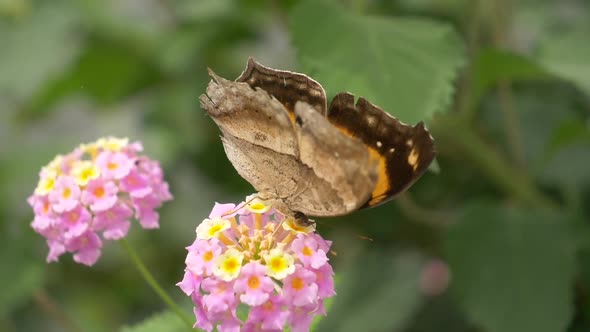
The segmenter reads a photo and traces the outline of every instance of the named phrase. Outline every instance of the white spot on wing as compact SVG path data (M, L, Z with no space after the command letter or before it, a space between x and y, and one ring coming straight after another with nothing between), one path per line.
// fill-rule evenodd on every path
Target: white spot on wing
M376 143L377 147L380 147L378 148L382 147L382 142L378 141Z

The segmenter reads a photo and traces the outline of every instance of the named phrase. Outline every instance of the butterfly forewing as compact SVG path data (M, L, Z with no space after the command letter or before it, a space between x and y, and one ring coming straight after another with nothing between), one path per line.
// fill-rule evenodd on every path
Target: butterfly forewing
M325 114L327 108L325 91L320 84L306 75L287 71L273 69L262 65L250 58L248 61L247 67L236 81L248 83L252 88L260 88L267 92L281 102L288 111L292 120L294 120L293 114L295 105L298 101L305 102L322 114Z

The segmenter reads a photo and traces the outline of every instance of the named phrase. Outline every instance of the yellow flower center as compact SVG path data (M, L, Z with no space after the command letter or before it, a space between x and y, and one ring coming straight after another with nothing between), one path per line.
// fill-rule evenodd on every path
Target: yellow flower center
M105 195L105 191L103 187L99 187L95 189L93 193L97 198L101 198Z
M291 282L291 285L294 290L298 291L302 289L303 289L304 285L304 281L300 278L298 277L294 277Z
M214 224L209 230L209 235L212 237L216 235L222 229L222 225L218 224Z
M208 262L212 260L213 258L213 253L212 251L208 251L204 253L202 257L205 262Z
M49 212L50 204L47 200L45 203L44 201L43 209L43 213L46 214Z
M65 188L62 192L62 197L65 199L69 198L71 195L71 189L69 188Z
M282 251L281 249L276 248L271 250L268 254L264 254L262 255L264 259L266 267L266 274L276 279L281 280L287 276L295 271L294 258L290 255Z
M254 202L256 203L252 203L250 206L252 210L262 210L266 207L265 206L262 202Z
M55 184L57 174L56 173L52 173L47 175L40 180L36 189L35 188L35 193L41 195L45 195L51 192L52 191Z
M100 174L100 169L95 165L88 161L82 161L80 162L76 162L73 167L74 168L72 172L74 174L76 183L81 186L85 186L90 180L97 178Z
M286 268L286 262L282 259L279 257L275 257L271 259L270 264L270 268L274 271L280 271Z
M110 162L107 164L107 168L110 170L114 170L118 168L120 166L116 163Z
M258 277L256 276L251 276L248 280L248 286L249 288L254 290L259 288L261 284L261 283Z
M270 209L270 205L266 202L260 199L255 196L249 196L246 198L247 204L247 209L251 212L257 214L262 214L266 212Z
M239 265L236 259L232 257L228 259L223 262L223 270L228 271L226 272L232 273L238 269Z
M92 177L94 173L92 169L88 168L83 170L80 175L81 178L87 181L88 180Z
M220 278L225 281L230 281L235 279L238 275L241 269L241 265L244 258L243 253L233 248L228 250L216 259L216 263L213 269L213 273Z
M55 182L55 178L50 178L45 181L44 186L43 186L46 191L51 191L53 189Z
M306 246L305 246L302 251L302 252L304 256L308 256L308 257L313 255L313 251L310 247Z

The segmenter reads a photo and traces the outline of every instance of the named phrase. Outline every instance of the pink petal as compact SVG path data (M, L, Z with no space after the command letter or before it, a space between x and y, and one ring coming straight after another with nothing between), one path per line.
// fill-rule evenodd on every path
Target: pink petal
M107 226L107 227L103 233L104 238L106 239L113 240L118 240L124 238L127 234L131 224L129 221L124 220L122 221L116 221Z
M225 204L221 204L216 202L209 216L209 219L221 218L224 214L231 211L236 205L231 203ZM223 217L229 217L230 215L226 216Z

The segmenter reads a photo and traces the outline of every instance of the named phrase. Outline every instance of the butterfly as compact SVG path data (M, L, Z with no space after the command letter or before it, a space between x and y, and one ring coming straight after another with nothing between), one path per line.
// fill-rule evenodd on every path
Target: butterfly
M221 138L226 155L238 173L258 191L258 197L269 202L276 209L303 227L314 223L307 216L340 216L359 209L380 205L390 200L410 187L426 170L436 155L433 139L422 122L412 126L406 125L363 98L356 100L353 95L345 92L335 95L328 107L325 90L319 83L304 74L265 67L250 58L244 72L234 81L225 79L208 70L212 79L200 100L201 106L217 125L222 133Z

